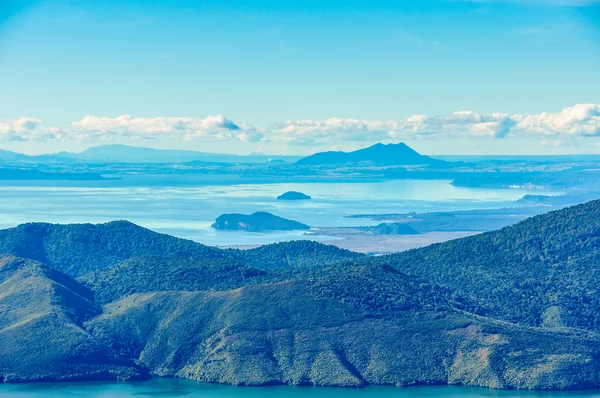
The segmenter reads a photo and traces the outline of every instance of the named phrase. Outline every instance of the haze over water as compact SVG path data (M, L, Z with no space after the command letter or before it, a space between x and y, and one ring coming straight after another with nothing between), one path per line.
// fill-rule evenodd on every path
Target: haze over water
M542 192L528 189L495 189L456 187L443 180L402 180L360 183L306 183L227 185L208 185L190 181L159 181L139 183L134 180L124 181L109 181L87 187L85 182L68 182L20 183L6 182L0 191L0 228L12 227L24 222L77 223L98 223L119 220L127 220L151 229L207 244L220 246L270 243L307 238L302 231L282 231L262 233L250 233L243 231L217 231L210 227L218 216L225 213L249 213L264 211L305 223L313 227L346 227L371 225L379 223L368 219L349 219L350 215L463 210L516 206L513 202L525 195ZM275 197L289 190L301 191L313 197L310 201L278 201ZM309 239L324 240L316 234Z

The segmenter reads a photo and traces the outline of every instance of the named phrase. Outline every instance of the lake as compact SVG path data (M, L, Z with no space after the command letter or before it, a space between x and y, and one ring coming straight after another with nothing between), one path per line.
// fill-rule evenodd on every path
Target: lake
M384 387L374 386L361 389L277 386L271 387L240 387L206 384L180 379L154 379L149 381L129 383L108 382L104 383L52 383L30 384L0 384L0 398L52 398L75 397L104 398L127 398L131 397L142 398L146 397L161 398L181 397L198 398L334 398L454 398L462 397L473 398L495 397L500 398L527 397L564 398L568 397L581 398L600 397L600 391L556 392L507 391L451 386L395 387Z
M346 216L367 213L371 214L479 209L515 206L514 201L525 195L540 192L523 189L495 189L455 187L449 181L433 180L399 180L379 182L257 184L225 185L198 183L168 179L145 180L90 182L52 182L2 181L0 187L0 228L12 227L25 222L76 223L98 223L124 219L154 230L216 246L265 244L274 242L308 238L317 240L334 239L317 235L305 236L303 231L284 231L261 233L250 233L242 231L220 231L210 228L216 217L224 213L248 213L264 211L305 223L313 227L334 227L370 225L377 223L366 219L351 219ZM314 198L307 201L278 201L275 197L289 190L301 191Z

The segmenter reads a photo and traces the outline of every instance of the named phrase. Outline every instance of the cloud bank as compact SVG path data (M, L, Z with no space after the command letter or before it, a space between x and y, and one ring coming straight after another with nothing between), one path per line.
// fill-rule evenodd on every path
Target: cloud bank
M138 139L150 140L161 137L166 137L188 141L201 140L229 140L258 141L263 137L257 129L243 123L236 123L226 118L222 115L210 116L203 119L199 118L179 118L173 117L139 118L128 115L124 115L115 118L87 116L80 120L72 123L71 133L75 138L83 140L100 140L105 141L123 137Z
M22 117L21 118L10 120L0 120L0 140L4 142L42 141L53 140L65 138L60 128L45 127L41 119Z
M160 139L179 140L185 142L226 142L230 141L271 143L289 146L308 146L329 145L342 142L362 142L367 143L422 139L454 138L483 139L538 138L546 142L557 142L571 138L600 137L600 104L578 104L556 113L526 114L511 115L500 113L483 114L471 111L461 111L446 115L435 116L415 115L403 120L375 121L335 118L324 120L293 120L271 124L265 127L256 127L246 123L234 121L220 115L197 118L164 117L144 118L127 115L114 118L93 116L87 116L65 128L46 126L40 119L26 118L0 121L0 142L71 140L89 143L126 140L150 141Z

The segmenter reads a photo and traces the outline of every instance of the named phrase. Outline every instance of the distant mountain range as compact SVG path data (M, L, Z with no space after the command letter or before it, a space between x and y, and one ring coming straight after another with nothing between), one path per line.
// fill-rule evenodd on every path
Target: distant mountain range
M61 163L72 163L76 161L78 154L66 152L62 152L54 154L34 155L28 155L0 149L0 164L38 164Z
M533 162L555 162L598 161L600 155L528 156L457 156L441 155L434 158L420 154L404 143L392 144L379 143L369 147L349 152L333 151L321 152L308 156L270 155L256 152L245 155L215 153L187 150L158 149L115 144L92 147L80 153L62 152L39 155L28 155L0 149L0 165L27 165L95 163L174 163L196 162L219 163L262 163L271 162L280 164L288 162L303 166L327 166L347 164L361 164L379 166L424 166L442 168L462 162L489 161L512 161L525 160Z
M600 200L534 217L501 230L388 256L369 257L314 242L300 241L270 245L246 251L218 249L151 231L123 221L100 224L58 225L34 223L0 231L0 382L100 380L172 377L239 385L267 385L280 384L337 386L451 384L487 387L554 390L596 388L600 387L600 229Z
M0 164L47 164L100 163L180 163L196 161L214 163L264 163L275 160L280 161L294 162L300 158L299 156L273 156L260 153L254 153L247 155L222 154L184 150L169 150L121 145L103 145L90 148L80 153L62 152L54 154L36 155L27 155L5 150L0 150Z
M221 163L264 163L273 160L295 161L299 157L289 156L272 156L260 153L254 153L247 155L222 154L184 150L170 150L158 149L120 145L104 145L90 148L79 154L78 158L82 160L116 163L122 162L127 163L177 163L197 161Z
M193 162L226 163L232 164L239 163L293 162L297 165L308 166L323 166L343 164L356 164L360 163L378 166L397 166L401 165L412 166L445 167L451 163L441 160L432 158L418 153L403 143L397 144L377 144L367 148L351 152L322 152L306 157L278 155L268 155L260 153L252 153L247 155L222 154L184 150L172 150L122 145L105 145L92 147L80 153L62 152L54 154L36 155L27 155L0 149L0 164L9 165L67 164L88 163L180 163Z
M301 159L296 162L296 165L317 166L364 163L378 166L411 166L446 167L451 163L441 160L432 158L428 156L422 155L403 143L393 144L383 144L379 143L370 147L350 152L337 152L333 151L317 153Z

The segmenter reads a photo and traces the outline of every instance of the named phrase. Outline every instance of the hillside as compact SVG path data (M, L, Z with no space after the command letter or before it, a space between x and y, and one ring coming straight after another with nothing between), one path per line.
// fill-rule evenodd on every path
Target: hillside
M394 266L398 270L441 284L478 301L482 307L481 314L525 325L537 326L582 328L587 330L600 331L600 225L600 201L593 201L585 204L556 211L528 219L515 225L496 231L440 244L379 259L376 261Z
M365 255L338 248L334 246L322 244L312 241L292 241L263 246L242 252L238 252L248 264L260 269L269 270L274 270L289 269L293 270L308 269L319 269L338 264L366 258Z
M330 277L246 286L235 290L215 292L163 292L133 295L107 306L104 314L91 321L89 327L91 333L132 358L140 358L140 365L157 375L183 377L200 381L246 385L297 384L340 386L363 386L369 384L409 385L454 383L499 388L583 388L598 385L599 362L594 359L600 352L598 341L498 324L446 310L445 293L430 285L388 272L370 281L375 286L385 280L387 288L379 290L360 286L370 278L359 271L342 280ZM393 303L383 309L380 304Z
M335 165L354 163L363 163L380 166L400 166L415 165L435 167L444 167L448 165L448 162L432 158L418 153L404 143L392 144L383 144L379 143L370 147L350 152L336 152L332 151L317 153L299 160L294 164L305 166L312 166Z
M0 252L41 262L53 268L74 277L85 275L134 259L160 257L165 261L198 261L206 266L228 264L265 269L297 268L322 266L345 260L360 258L364 255L309 241L296 241L264 246L246 251L220 249L203 245L199 243L155 232L125 221L116 221L103 224L74 224L68 225L40 223L23 224L13 228L0 230Z
M142 293L177 290L182 291L192 291L207 290L214 291L235 289L244 285L282 281L323 267L334 266L343 261L362 259L363 255L310 241L296 241L264 246L246 251L228 250L223 258L189 258L153 256L134 257L124 261L82 276L78 279L92 289L98 302L107 303L135 293Z
M27 381L113 379L125 379L140 378L143 374L131 360L121 357L86 331L82 326L83 322L99 314L102 310L93 303L92 292L67 276L44 266L34 261L6 256L0 259L0 381L10 382Z
M133 257L125 261L83 276L78 279L94 291L96 300L100 303L107 303L135 293L141 293L176 290L181 291L216 290L233 289L252 282L255 278L265 279L266 272L244 265L240 262L230 259L213 259L209 262L205 259L153 256Z
M238 385L290 384L339 386L441 384L459 384L497 388L552 389L576 389L600 387L599 286L600 202L592 202L529 219L510 228L391 256L372 258L313 242L280 243L246 251L217 249L147 230L126 222L91 225L28 224L0 232L0 252L8 253L0 263L0 377L8 381L24 380L123 379L156 376L171 376Z
M74 277L121 262L133 257L149 255L159 255L173 257L222 258L226 255L223 251L193 242L154 232L125 221L117 221L98 225L86 224L67 225L38 223L23 224L11 229L0 230L0 253L6 253L38 261Z

